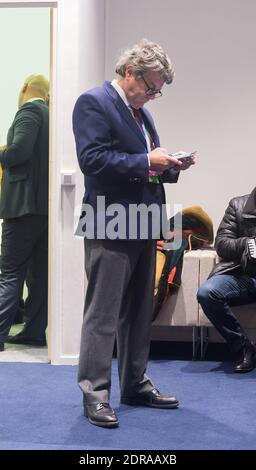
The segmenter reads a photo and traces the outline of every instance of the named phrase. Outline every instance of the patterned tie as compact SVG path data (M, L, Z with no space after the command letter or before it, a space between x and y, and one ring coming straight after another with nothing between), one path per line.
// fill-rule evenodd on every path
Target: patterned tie
M155 146L151 133L147 130L143 122L142 116L140 110L131 107L133 114L135 120L146 140L147 141L149 140L151 150L154 150ZM149 182L152 183L159 183L159 178L156 172L152 170L149 170ZM147 133L147 135L144 134Z
M140 129L144 136L143 122L141 114L139 110L131 107L133 114L135 120Z

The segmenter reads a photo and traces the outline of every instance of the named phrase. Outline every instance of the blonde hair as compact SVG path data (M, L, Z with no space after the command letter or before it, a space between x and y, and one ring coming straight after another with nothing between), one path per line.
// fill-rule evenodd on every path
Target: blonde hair
M49 89L50 87L49 82L45 76L41 74L34 74L27 77L24 83L26 85L31 89L35 90L38 95L38 96L42 97L45 101L49 101Z

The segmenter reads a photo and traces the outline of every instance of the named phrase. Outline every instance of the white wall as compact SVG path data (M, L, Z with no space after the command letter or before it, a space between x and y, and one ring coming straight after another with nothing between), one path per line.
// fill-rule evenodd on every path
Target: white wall
M255 185L256 155L255 146L256 92L256 60L255 56L256 36L256 0L157 0L106 0L106 75L109 80L113 77L114 65L119 54L126 46L131 46L143 37L159 42L169 54L175 66L176 78L172 85L163 87L164 96L147 106L152 111L161 139L161 144L171 151L182 149L198 151L197 166L182 175L177 185L166 186L168 202L182 203L184 207L199 203L212 217L216 229L230 198L236 195L248 193Z
M6 143L6 138L8 130L12 122L17 109L18 97L19 92L26 77L34 73L42 73L49 79L50 53L50 8L33 8L29 9L13 8L0 9L0 59L1 63L0 86L0 145Z

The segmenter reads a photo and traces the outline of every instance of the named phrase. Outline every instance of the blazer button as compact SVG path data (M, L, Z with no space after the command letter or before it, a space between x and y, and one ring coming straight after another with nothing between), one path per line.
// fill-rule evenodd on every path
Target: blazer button
M134 177L136 178L129 178L129 181L132 182L141 182L141 180L142 179L138 178Z

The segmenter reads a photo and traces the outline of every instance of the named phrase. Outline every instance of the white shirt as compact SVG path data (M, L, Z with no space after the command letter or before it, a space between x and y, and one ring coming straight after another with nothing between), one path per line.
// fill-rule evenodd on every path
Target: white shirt
M118 83L116 79L113 79L111 83L111 84L115 89L119 95L131 112L132 112L130 105L128 101L125 93L121 86Z
M118 83L116 79L113 79L111 83L111 84L115 90L116 90L120 97L123 101L126 106L127 106L133 117L134 117L132 109L128 101L125 93L121 86ZM149 156L147 153L149 167L150 169L150 161ZM148 146L148 141L147 144Z

